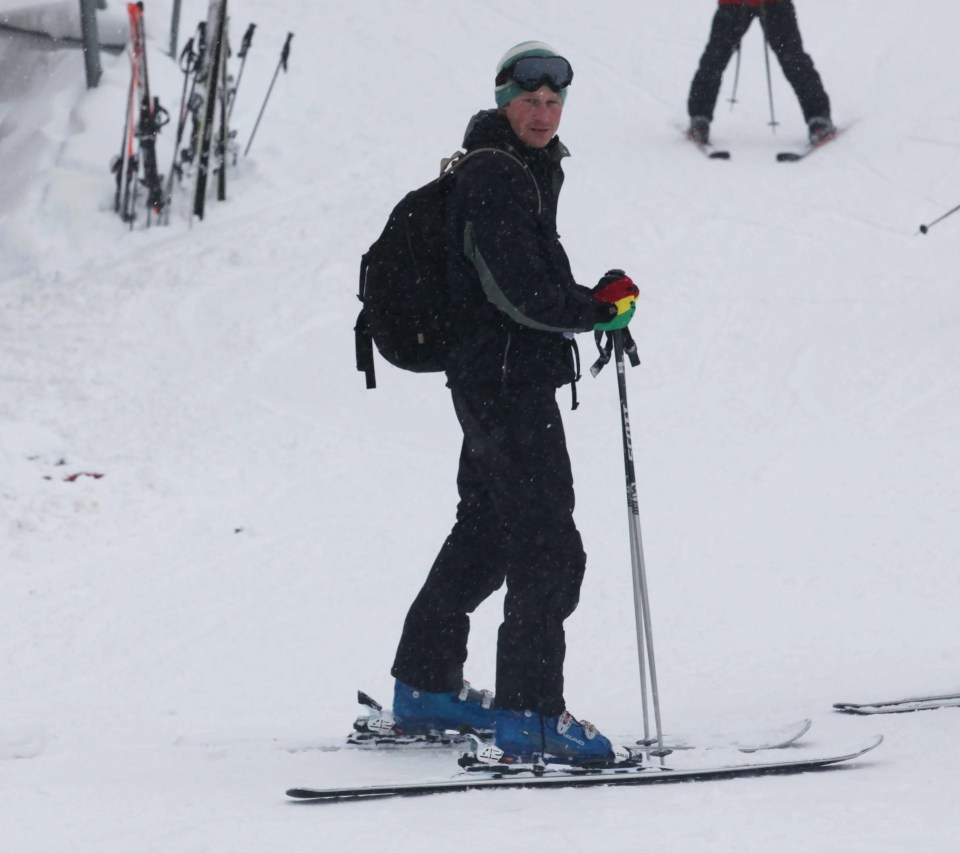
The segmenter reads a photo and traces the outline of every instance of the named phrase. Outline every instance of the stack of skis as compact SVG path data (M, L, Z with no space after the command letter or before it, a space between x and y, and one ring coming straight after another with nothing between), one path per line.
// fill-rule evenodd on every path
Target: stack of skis
M192 186L192 214L203 219L207 194L215 175L217 200L226 200L227 165L237 164L236 131L230 128L231 115L256 25L249 24L237 54L240 64L236 78L228 72L228 61L232 55L228 30L227 0L209 0L207 20L199 22L195 33L188 41L178 57L183 83L171 166L165 180L158 168L156 144L159 131L169 123L170 115L151 90L148 70L143 2L129 3L131 72L120 155L113 160L112 167L116 183L114 209L132 229L137 220L141 186L146 195L146 223L168 223L175 184ZM280 69L286 70L292 33L287 35L280 61L247 146L247 153ZM187 137L187 120L192 124Z

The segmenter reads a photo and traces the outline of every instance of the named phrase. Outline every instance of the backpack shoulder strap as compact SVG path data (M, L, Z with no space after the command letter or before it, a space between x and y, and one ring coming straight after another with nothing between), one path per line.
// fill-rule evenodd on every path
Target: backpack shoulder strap
M462 164L475 155L487 152L500 154L509 158L521 168L530 178L537 196L537 214L542 213L543 207L542 197L539 186L532 172L527 164L517 156L503 149L494 147L480 147L467 152L459 150L455 152L449 157L442 158L439 179L451 174Z

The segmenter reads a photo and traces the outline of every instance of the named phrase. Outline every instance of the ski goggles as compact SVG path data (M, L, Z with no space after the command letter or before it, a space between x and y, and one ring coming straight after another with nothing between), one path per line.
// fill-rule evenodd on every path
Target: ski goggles
M554 91L558 93L572 83L573 73L571 65L565 58L557 56L543 57L530 56L521 57L498 73L494 85L501 86L512 81L528 92L535 92L545 84Z

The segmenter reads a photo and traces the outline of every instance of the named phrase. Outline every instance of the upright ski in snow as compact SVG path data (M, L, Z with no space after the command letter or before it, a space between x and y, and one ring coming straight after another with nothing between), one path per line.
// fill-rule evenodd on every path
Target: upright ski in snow
M131 77L125 114L124 131L120 156L114 160L112 167L116 175L115 209L132 229L136 216L136 202L139 183L147 189L148 226L151 213L160 214L164 203L162 176L158 173L156 155L156 136L169 119L167 111L160 105L159 99L151 94L147 62L143 2L126 4L130 25L130 45ZM142 164L144 177L138 178Z
M226 44L227 0L210 0L206 31L208 39L208 45L201 74L206 88L201 114L201 124L196 142L197 148L194 158L196 165L196 182L193 213L201 220L204 216L207 187L209 177L211 149L219 87L222 75L222 64L225 60L226 52Z
M840 702L833 705L834 709L844 713L864 715L903 713L949 707L960 707L960 694L946 694L944 695L933 695L869 703L860 703Z
M704 781L728 778L794 773L816 770L856 759L876 748L884 739L878 735L851 751L802 759L674 769L646 765L604 769L578 769L566 767L562 769L519 770L505 766L491 765L480 771L461 772L452 778L390 784L332 788L292 788L286 791L288 797L303 802L337 802L414 796L489 788L553 788L638 785L685 781Z

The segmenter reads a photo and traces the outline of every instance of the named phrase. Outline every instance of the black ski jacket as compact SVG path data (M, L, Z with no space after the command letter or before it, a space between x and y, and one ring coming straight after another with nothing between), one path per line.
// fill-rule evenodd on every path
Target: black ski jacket
M566 254L560 243L556 225L557 198L563 181L561 159L570 154L557 136L543 149L529 148L517 138L505 117L490 109L473 116L463 140L466 152L495 147L472 155L456 169L447 203L446 228L451 251L447 269L453 312L454 333L446 368L450 386L495 382L514 384L530 383L562 385L575 379L571 333L592 330L595 323L610 317L595 305L590 289L575 283Z

